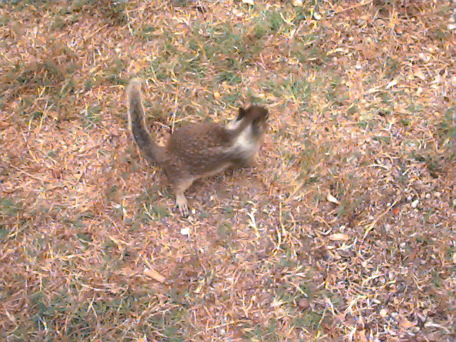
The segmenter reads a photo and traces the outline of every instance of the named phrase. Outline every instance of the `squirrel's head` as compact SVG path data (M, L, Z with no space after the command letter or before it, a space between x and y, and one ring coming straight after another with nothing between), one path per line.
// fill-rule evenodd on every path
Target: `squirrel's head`
M269 113L267 109L261 106L256 105L252 105L246 109L242 107L239 108L239 112L236 121L240 121L244 119L251 120L252 124L252 127L254 134L264 134L267 129L267 122L269 115Z

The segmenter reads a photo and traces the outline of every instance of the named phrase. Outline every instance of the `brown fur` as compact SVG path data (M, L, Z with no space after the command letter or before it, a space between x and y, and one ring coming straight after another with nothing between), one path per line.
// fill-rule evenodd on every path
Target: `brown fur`
M152 162L159 165L164 171L175 192L177 205L184 216L188 216L188 205L184 193L196 179L218 173L231 166L239 166L249 164L253 159L258 151L267 128L268 111L264 108L259 106L251 106L246 109L240 108L236 119L225 127L214 123L207 123L191 124L178 129L172 134L165 146L159 146L151 137L145 126L144 111L142 100L141 81L137 79L132 79L127 89L127 93L129 126L135 140L145 157Z

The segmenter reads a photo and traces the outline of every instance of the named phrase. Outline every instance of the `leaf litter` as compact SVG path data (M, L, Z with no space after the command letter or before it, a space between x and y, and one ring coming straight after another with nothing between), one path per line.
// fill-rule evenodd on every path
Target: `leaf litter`
M0 190L1 287L0 336L6 340L126 340L245 341L453 341L455 337L455 150L455 74L454 3L437 1L254 2L233 1L100 1L12 3L0 5L1 64L0 143ZM131 76L145 78L149 128L161 141L181 122L206 120L226 121L235 115L237 107L255 101L271 108L271 127L255 167L225 173L196 183L188 193L194 215L184 220L172 209L173 199L160 171L142 160L126 129L124 88Z

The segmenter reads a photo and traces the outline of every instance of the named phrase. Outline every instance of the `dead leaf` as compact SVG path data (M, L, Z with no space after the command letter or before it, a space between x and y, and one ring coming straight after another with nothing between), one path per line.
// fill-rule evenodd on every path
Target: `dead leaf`
M329 236L329 239L333 241L346 241L350 239L350 237L346 234L341 233L337 233Z
M326 199L330 202L336 204L340 204L340 202L333 196L332 196L329 192Z
M317 20L321 20L322 16L317 12L313 12L313 19L319 21Z
M147 267L144 271L144 274L149 277L161 283L164 283L166 279L165 277L156 271L152 269L147 269Z
M190 229L188 228L182 228L180 232L182 235L186 236L190 236Z
M416 67L414 71L414 76L424 81L426 78L426 76L422 70Z
M400 212L400 208L401 207L398 206L394 207L391 211L393 215L397 216Z
M389 89L394 86L397 85L398 82L395 78L393 81L389 82L387 86L386 85L386 89Z
M408 329L414 327L416 324L412 322L411 322L405 318L401 318L399 322L400 327L402 327L404 329Z

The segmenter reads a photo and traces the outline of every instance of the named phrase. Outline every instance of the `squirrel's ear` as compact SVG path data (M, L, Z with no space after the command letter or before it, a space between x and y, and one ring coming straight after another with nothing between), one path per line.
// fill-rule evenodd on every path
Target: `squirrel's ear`
M246 110L242 107L239 108L239 113L237 119L238 120L242 119L246 114Z

